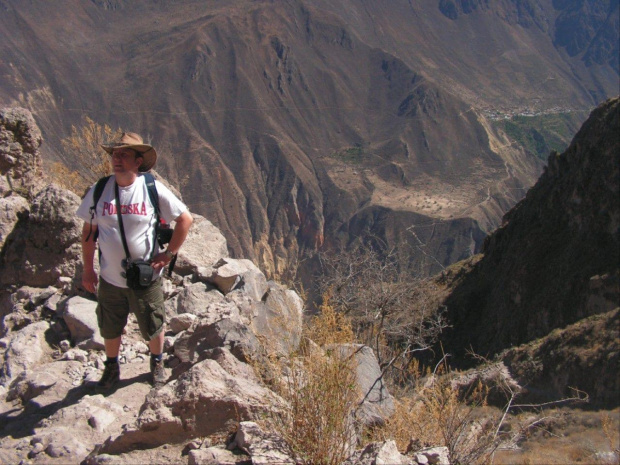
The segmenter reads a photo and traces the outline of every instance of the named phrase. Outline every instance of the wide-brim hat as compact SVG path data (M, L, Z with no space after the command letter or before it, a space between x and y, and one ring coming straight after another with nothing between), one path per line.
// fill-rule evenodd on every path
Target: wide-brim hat
M141 136L135 133L129 132L121 133L119 140L109 142L101 145L101 146L107 153L112 154L113 150L117 149L126 148L132 149L138 152L143 159L142 163L138 169L141 172L147 172L155 165L157 158L157 154L154 148L148 144L144 144Z

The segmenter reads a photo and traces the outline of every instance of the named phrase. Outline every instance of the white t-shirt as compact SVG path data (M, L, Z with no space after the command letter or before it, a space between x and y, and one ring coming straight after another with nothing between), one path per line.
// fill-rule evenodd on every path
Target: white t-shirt
M144 177L140 175L132 185L125 187L119 187L119 197L127 245L132 259L150 260L153 249L154 231L156 220L155 210L150 201ZM98 242L101 253L100 260L100 274L105 281L118 287L127 288L126 280L123 276L122 262L126 257L123 245L116 211L115 192L115 177L111 176L107 183L97 204L92 224L98 226ZM160 216L169 224L188 209L173 193L160 182L155 181L159 200ZM77 215L89 224L91 220L90 208L93 203L94 185L84 198L77 211ZM155 255L161 251L158 243L155 247Z

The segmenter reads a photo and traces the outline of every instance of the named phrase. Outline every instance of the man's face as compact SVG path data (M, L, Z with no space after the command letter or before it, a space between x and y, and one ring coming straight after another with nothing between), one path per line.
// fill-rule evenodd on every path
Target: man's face
M136 174L143 160L142 156L138 156L138 152L128 148L114 149L111 155L113 170L115 174L130 172L135 172Z

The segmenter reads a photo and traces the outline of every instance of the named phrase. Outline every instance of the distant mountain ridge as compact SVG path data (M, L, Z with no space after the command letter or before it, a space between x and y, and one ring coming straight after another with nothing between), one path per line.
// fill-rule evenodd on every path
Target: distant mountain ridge
M564 328L592 316L617 310L620 296L620 135L620 100L616 97L599 106L590 116L564 153L552 155L544 174L523 200L505 215L504 225L486 239L483 254L455 265L441 279L449 287L449 295L445 301L451 326L444 340L445 349L462 358L466 349L485 356L496 354L505 349L545 336L555 329ZM609 331L617 330L617 311L608 325Z
M174 2L106 0L27 3L3 0L0 51L0 104L30 107L43 133L45 161L60 160L70 166L75 162L63 155L59 141L85 116L144 134L160 151L157 169L180 189L191 210L211 219L223 232L234 255L250 257L270 274L283 275L304 257L321 248L349 242L362 234L376 234L389 246L406 240L412 247L412 260L420 273L429 275L480 250L484 235L500 224L501 216L520 199L541 173L542 163L511 140L484 115L489 110L566 108L575 111L574 124L580 123L580 113L617 92L618 71L608 37L618 36L618 4L606 1L570 3L545 1L373 2L297 0L291 2L182 0ZM562 30L573 30L571 20L584 29L576 45L567 40Z

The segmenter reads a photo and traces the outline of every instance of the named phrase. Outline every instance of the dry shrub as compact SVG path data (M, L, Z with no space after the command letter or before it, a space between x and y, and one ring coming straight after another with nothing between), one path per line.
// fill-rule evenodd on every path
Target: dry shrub
M305 464L341 464L350 454L356 436L352 413L357 406L361 397L356 381L356 373L351 358L328 354L312 343L308 343L305 350L289 359L271 357L268 362L271 379L271 388L287 401L290 407L287 411L275 414L268 419L269 426L282 436L299 462ZM328 305L324 305L322 314L314 318L307 330L322 343L351 342L352 329L345 319L335 313Z
M331 295L328 291L323 298L323 302L320 308L320 313L312 318L311 323L306 327L306 336L320 346L337 343L350 343L354 341L354 335L351 323L349 318L336 310L331 303Z
M611 452L615 454L615 463L620 465L620 426L617 419L615 421L608 413L603 413L601 416L601 426Z
M485 408L488 390L480 384L475 385L468 393L461 393L451 385L449 377L431 377L411 395L401 398L397 403L395 414L389 419L383 427L372 432L373 440L394 439L400 451L413 450L434 446L445 446L449 449L451 463L456 464L484 463L490 460L493 453L500 443L497 431L501 414L488 412Z
M100 148L101 144L119 137L122 133L121 128L114 130L109 125L101 125L86 116L81 127L72 126L71 135L61 141L67 159L76 166L77 170L71 170L61 163L55 163L51 169L55 182L81 196L85 190L100 178L109 175L111 171L111 164L109 156Z
M372 348L377 358L386 382L396 385L407 383L406 373L416 353L429 350L436 341L445 326L444 309L440 302L440 292L436 284L413 275L409 269L402 267L401 248L379 250L368 244L360 243L348 250L340 250L330 254L320 256L322 274L315 281L319 294L330 296L330 304L336 312L345 315L351 320L354 333L357 341Z

